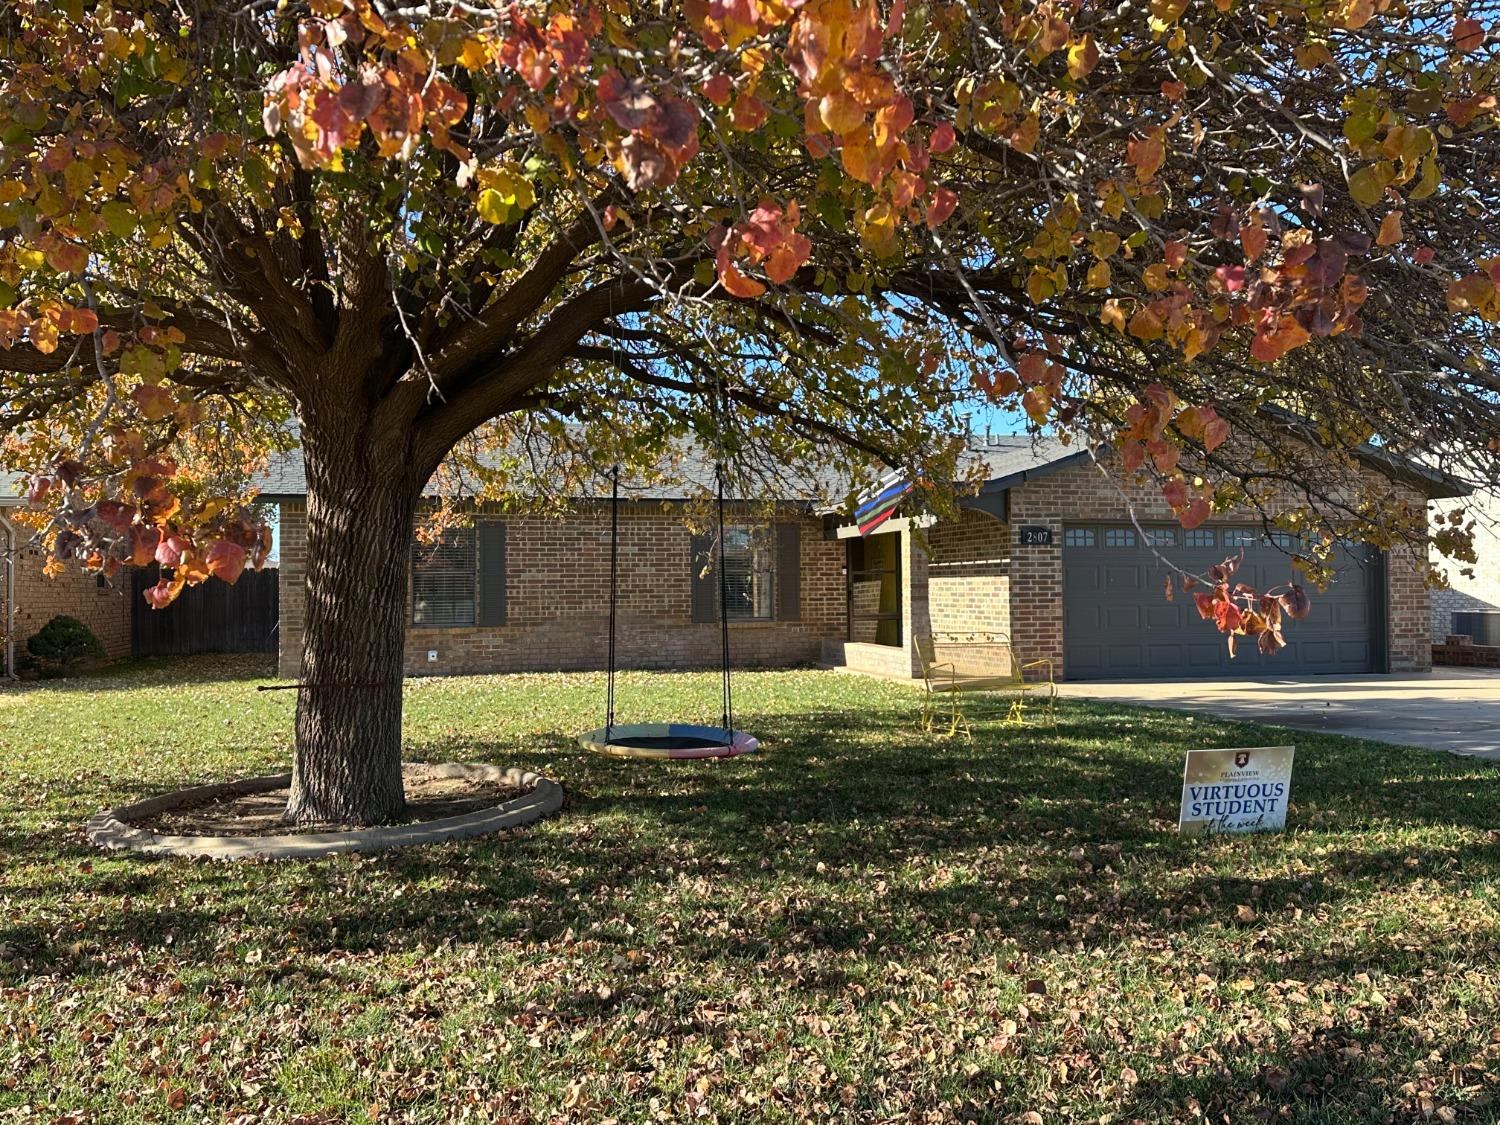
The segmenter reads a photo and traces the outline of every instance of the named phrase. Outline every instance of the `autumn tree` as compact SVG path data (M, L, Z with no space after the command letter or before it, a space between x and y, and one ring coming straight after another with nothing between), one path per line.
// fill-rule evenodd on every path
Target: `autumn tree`
M1145 4L714 0L672 5L291 0L234 4L17 0L0 13L0 398L9 464L27 470L53 555L105 570L154 559L170 570L152 600L263 558L266 539L243 503L256 456L297 433L309 472L308 611L290 815L300 821L379 822L400 813L401 652L409 543L424 484L445 463L478 472L497 495L516 488L526 459L504 456L538 433L578 454L564 475L615 462L648 464L687 433L763 467L846 454L953 481L957 408L976 391L1112 450L1116 472L1153 474L1185 524L1290 484L1311 524L1384 542L1425 540L1426 519L1352 471L1360 448L1424 457L1475 480L1493 472L1500 272L1495 136L1500 47L1495 0L1465 6L1366 0L1311 7L1263 0L1158 0ZM1274 646L1279 607L1253 604L1232 627ZM1462 515L1440 537L1461 558L1467 550Z

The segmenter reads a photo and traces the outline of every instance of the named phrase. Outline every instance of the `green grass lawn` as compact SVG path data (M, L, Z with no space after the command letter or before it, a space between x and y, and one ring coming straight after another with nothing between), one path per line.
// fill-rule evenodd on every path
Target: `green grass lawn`
M981 727L972 746L925 739L915 731L915 695L900 687L827 672L741 673L735 683L739 714L767 752L729 762L647 763L591 757L570 736L602 723L602 676L546 675L412 681L407 692L406 744L411 759L490 761L532 768L562 781L571 797L561 816L507 838L300 864L228 865L106 856L85 845L80 824L99 807L184 784L265 773L288 763L292 692L256 693L257 666L226 660L137 666L81 680L0 691L0 1104L0 1122L269 1121L1220 1121L1494 1121L1500 1118L1500 841L1496 769L1433 752L1147 711L1067 702L1055 730ZM1175 835L1176 802L1187 748L1296 741L1297 767L1287 834L1190 842ZM624 720L714 720L713 675L627 675L619 689Z

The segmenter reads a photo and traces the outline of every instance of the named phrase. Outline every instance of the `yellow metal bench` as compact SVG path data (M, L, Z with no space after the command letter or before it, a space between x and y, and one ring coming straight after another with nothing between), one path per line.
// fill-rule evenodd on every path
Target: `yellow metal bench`
M1025 724L1027 700L1044 701L1048 723L1055 726L1055 701L1057 692L1050 658L1024 662L1019 660L1009 639L1000 633L976 633L959 635L919 636L915 638L923 676L922 730L930 732L938 726L940 713L946 711L949 737L961 732L972 741L972 729L959 704L963 697L996 698L1008 703L1003 722L1016 725Z

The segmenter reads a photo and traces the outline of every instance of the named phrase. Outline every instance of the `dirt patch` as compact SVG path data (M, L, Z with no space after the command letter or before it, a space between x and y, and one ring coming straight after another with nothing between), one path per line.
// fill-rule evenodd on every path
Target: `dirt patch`
M226 797L128 822L131 826L166 835L249 837L353 830L358 826L335 824L290 825L282 819L289 795L288 787L263 792ZM472 778L444 776L420 763L403 767L403 779L407 801L407 815L400 823L426 822L478 811L522 795L525 789Z

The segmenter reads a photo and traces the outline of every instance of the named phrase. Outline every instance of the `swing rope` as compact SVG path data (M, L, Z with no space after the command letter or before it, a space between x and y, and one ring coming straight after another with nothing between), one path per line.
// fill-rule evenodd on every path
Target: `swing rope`
M725 529L724 466L721 459L716 466L718 532L718 552L717 563L719 582L719 598L721 641L721 668L723 713L722 726L731 737L734 733L733 720L728 617L727 616L727 577L724 563L726 544Z
M617 463L612 471L610 562L610 589L608 631L606 743L610 738L615 720L616 635L618 579L618 545L619 467Z

